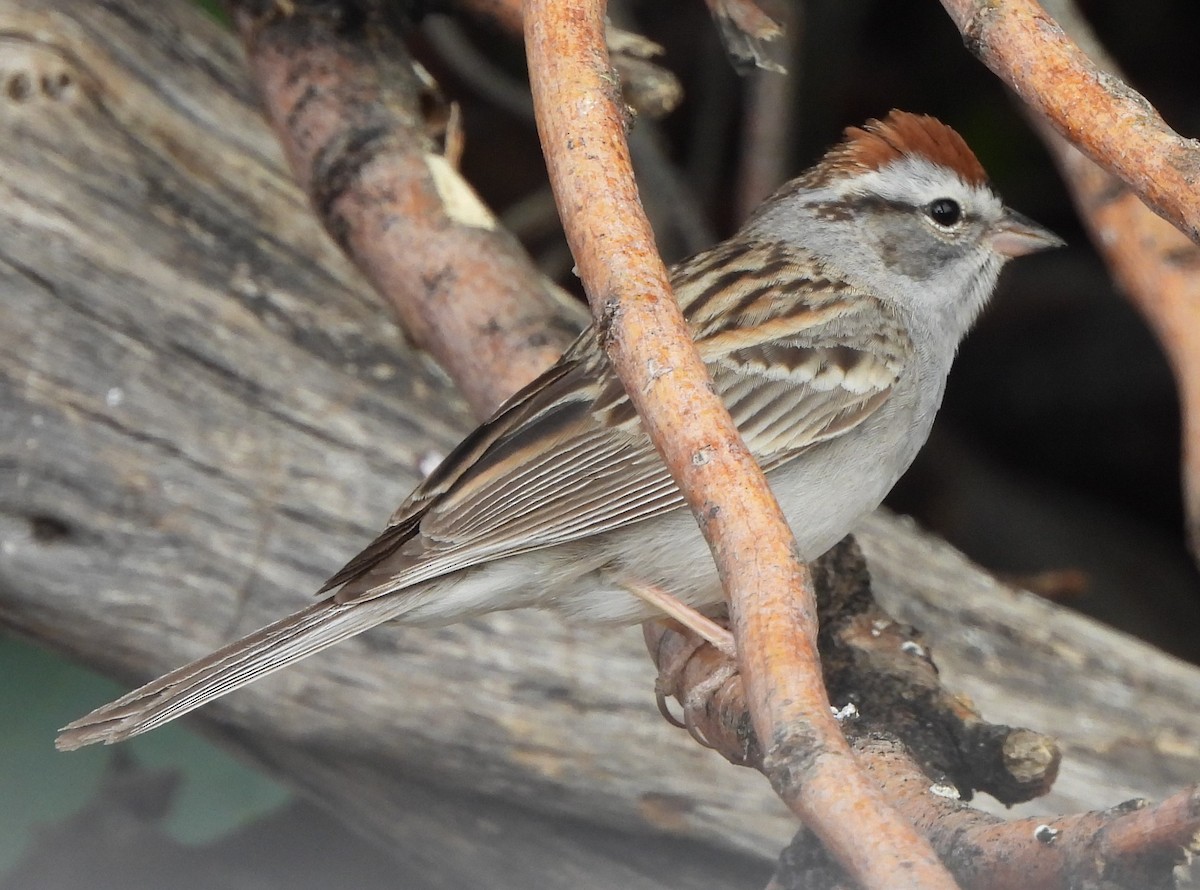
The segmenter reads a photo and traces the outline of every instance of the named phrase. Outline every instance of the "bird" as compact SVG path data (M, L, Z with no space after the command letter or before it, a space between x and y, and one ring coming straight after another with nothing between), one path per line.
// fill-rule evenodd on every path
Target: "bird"
M875 509L912 461L930 432L957 348L990 298L1007 260L1064 244L1060 237L1003 204L974 153L954 129L934 117L896 110L846 131L816 164L767 198L732 237L674 266L670 282L710 376L787 517L803 560L814 561ZM156 728L254 680L380 624L441 625L498 610L544 607L580 623L635 624L667 611L704 633L704 615L723 602L722 588L701 533L590 327L552 365L465 438L402 503L380 535L323 586L322 599L101 707L64 727L55 744L65 751L98 742L112 743Z

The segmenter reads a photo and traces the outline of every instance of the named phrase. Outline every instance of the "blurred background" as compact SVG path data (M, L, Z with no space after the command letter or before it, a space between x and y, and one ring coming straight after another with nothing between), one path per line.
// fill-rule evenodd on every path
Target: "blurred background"
M1147 640L1182 658L1200 663L1200 577L1184 545L1179 484L1179 424L1174 381L1154 338L1115 287L1088 242L1048 156L1004 88L969 52L939 3L836 0L763 4L790 28L790 44L779 58L792 72L787 80L765 72L739 78L727 60L704 4L626 1L612 6L613 22L646 35L667 50L660 61L683 81L684 102L664 120L639 119L631 136L644 194L667 260L676 260L730 233L764 193L814 160L844 128L897 107L936 115L956 127L972 145L1008 203L1067 238L1069 248L1016 264L1005 273L997 298L964 346L931 442L889 501L993 572ZM121 690L12 637L0 637L0 890L76 887L150 887L292 888L397 886L389 860L265 778L249 772L182 728L171 727L125 747L58 755L51 744L56 727ZM449 97L461 103L466 131L465 173L550 275L573 288L572 261L557 225L528 105L521 47L480 26L432 16L413 29L410 44ZM1184 136L1200 134L1199 4L1192 0L1087 0L1079 6L1135 85ZM278 862L264 870L265 850Z

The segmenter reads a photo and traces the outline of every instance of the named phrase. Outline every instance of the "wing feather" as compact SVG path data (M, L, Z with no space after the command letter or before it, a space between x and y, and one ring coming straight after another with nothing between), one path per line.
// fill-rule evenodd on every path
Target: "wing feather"
M346 584L336 597L339 602L385 595L464 567L613 530L679 508L684 501L588 330L557 364L464 441L396 513L389 528L325 587ZM911 356L904 330L879 301L831 276L812 277L812 261L781 245L732 245L727 243L676 269L675 286L713 380L753 454L766 469L775 469L814 445L855 427L885 402ZM737 278L695 275L696 270L724 268L732 262L752 271ZM729 290L735 310L732 318L721 310L713 288ZM895 325L894 336L880 341L880 315ZM889 353L881 354L880 342L899 344Z

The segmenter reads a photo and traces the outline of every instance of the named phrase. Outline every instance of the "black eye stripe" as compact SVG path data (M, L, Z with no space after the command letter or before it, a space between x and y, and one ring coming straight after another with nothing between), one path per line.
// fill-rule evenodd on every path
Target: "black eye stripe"
M907 213L919 212L944 229L957 225L969 217L960 203L950 198L937 199L923 206L915 206L903 201L872 196L858 196L843 205L853 211L850 218L857 214L861 215L864 211ZM939 222L932 214L931 210L934 205L945 202L953 205L957 212L955 220L949 223ZM821 205L809 205L815 207L820 211Z

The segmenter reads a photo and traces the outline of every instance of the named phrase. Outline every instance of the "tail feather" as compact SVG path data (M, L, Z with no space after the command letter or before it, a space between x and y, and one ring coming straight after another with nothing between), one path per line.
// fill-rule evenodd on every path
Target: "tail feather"
M258 630L221 649L169 673L63 727L55 745L59 750L71 750L98 742L109 744L152 730L257 679L388 620L406 610L397 597L387 596L359 602L339 603L330 597Z

